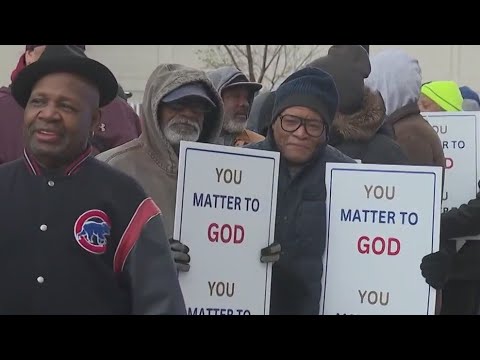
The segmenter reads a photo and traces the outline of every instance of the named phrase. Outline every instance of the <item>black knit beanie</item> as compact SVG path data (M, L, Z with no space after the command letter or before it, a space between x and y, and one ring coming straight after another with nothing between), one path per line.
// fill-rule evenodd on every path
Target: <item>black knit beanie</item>
M327 72L314 68L304 68L290 75L278 88L275 92L275 100L272 112L272 121L274 121L282 111L290 107L297 106L302 106L310 108L320 114L328 125L332 124L338 105L338 93L333 79Z
M364 93L364 79L368 77L371 71L371 66L368 53L361 45L334 45L329 50L327 55L315 60L306 67L318 68L327 72L334 78L339 95L339 111L344 114L353 114L361 109Z

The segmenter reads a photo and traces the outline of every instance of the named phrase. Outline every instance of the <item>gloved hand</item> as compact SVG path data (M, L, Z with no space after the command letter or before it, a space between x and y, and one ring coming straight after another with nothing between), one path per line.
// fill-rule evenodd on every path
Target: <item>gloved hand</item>
M184 245L180 241L170 238L169 240L170 246L176 267L177 271L188 272L190 268L190 261L189 250L188 246Z
M275 242L270 245L266 247L261 250L261 254L260 261L263 263L274 263L278 261L280 257L281 249L281 245Z
M453 259L453 255L450 254L444 251L439 251L434 253L426 255L422 260L420 267L422 275L426 280L429 285L437 290L442 289L445 285L449 279L450 274L452 269Z

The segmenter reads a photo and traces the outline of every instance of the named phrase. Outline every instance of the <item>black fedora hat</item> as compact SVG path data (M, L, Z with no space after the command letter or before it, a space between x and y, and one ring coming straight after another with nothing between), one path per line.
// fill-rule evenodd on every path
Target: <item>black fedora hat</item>
M108 104L117 96L118 88L118 84L116 79L112 72L104 65L94 60L87 57L82 49L76 46L66 45L47 45L46 49L37 61L27 66L20 72L11 86L11 91L14 98L21 107L25 108L34 85L43 77L50 74L63 72L72 73L82 77L94 84L98 88L100 96L99 106L102 107Z

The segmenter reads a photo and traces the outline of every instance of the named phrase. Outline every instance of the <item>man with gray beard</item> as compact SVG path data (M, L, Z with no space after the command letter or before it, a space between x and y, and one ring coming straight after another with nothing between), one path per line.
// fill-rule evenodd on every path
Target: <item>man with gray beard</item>
M175 212L179 145L182 140L206 143L214 143L222 128L223 110L222 100L205 73L203 71L176 64L164 64L157 67L148 79L141 108L143 123L142 133L138 138L118 147L98 155L97 158L123 171L137 180L162 211L165 230L168 238L172 238L173 233ZM175 242L175 246L185 246Z
M224 105L224 111L223 128L221 134L217 140L217 144L229 146L243 146L252 143L256 143L265 140L263 136L245 128L250 113L255 93L262 89L262 84L249 81L246 75L236 68L232 66L225 66L209 72L208 76L222 98Z

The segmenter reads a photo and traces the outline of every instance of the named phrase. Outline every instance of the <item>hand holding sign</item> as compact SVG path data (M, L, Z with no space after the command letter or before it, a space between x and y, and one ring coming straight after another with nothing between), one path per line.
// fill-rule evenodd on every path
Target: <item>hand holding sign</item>
M453 260L451 255L443 251L440 251L426 255L423 259L420 266L422 274L425 278L427 283L431 286L437 290L442 289L445 285L448 280Z
M260 261L263 263L273 263L278 261L280 257L281 249L281 245L278 243L274 242L269 246L261 250L261 254Z
M190 269L190 259L189 250L188 246L184 245L180 241L170 238L169 240L172 253L174 261L178 271L184 272L188 272ZM274 263L278 261L280 257L281 249L281 245L278 243L274 243L269 246L262 249L260 256L260 261L263 263Z
M188 246L184 245L180 241L170 238L169 240L170 246L175 264L178 271L187 272L190 268L190 261L189 250Z

